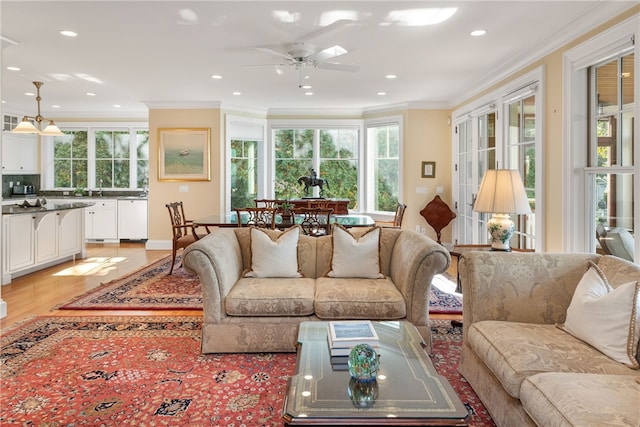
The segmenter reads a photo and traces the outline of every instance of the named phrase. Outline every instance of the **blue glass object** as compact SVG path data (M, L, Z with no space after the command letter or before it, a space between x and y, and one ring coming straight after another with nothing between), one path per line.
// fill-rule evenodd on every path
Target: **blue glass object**
M351 376L354 380L361 382L370 382L375 381L379 368L379 361L378 356L374 348L367 344L357 344L351 351L348 360L348 369Z

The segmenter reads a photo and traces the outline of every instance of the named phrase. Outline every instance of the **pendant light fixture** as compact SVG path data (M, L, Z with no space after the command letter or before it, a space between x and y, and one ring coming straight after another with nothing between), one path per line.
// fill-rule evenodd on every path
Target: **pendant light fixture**
M37 116L24 116L20 124L10 131L13 133L30 134L39 134L45 136L57 136L64 135L56 125L53 120L47 119L41 116L40 111L40 103L41 99L40 94L40 88L45 83L41 82L35 81L32 83L36 86ZM42 131L38 130L42 121L48 121L49 123ZM32 120L38 123L38 128L33 125Z

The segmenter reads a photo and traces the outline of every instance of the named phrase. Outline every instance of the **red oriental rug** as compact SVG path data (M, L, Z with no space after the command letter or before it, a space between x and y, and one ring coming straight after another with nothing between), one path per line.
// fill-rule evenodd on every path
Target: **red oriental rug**
M3 333L0 350L0 378L2 385L0 408L0 425L75 425L213 426L282 426L281 415L287 378L294 372L295 353L204 355L200 353L201 318L194 316L168 316L60 317L48 316L36 318ZM452 328L447 321L434 322L434 354L432 358L438 372L448 379L470 412L469 425L477 427L494 425L474 392L456 371L462 337L460 328Z
M202 310L202 289L198 277L187 273L183 268L178 268L180 260L176 260L176 268L171 276L167 275L171 262L171 256L168 256L131 274L104 284L69 302L54 308L72 310ZM431 313L462 314L462 299L460 295L455 293L455 283L445 275L436 275L431 288L429 305Z

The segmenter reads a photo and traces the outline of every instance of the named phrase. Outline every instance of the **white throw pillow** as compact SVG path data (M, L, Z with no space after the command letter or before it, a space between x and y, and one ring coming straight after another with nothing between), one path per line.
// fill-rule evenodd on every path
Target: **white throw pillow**
M298 257L297 250L300 231L299 227L295 226L280 234L275 241L263 230L252 226L250 233L251 255L251 270L245 274L245 277L260 277L265 278L272 277L285 277L289 278L302 277L298 269Z
M379 251L380 227L374 227L358 238L356 238L344 228L336 223L333 229L332 235L333 243L333 250L331 264L331 271L327 274L329 277L348 278L370 278L375 279L384 277L380 271Z
M597 265L591 263L578 285L568 308L564 330L594 347L609 357L634 369L640 368L637 358L637 350L640 337L640 281L632 282L621 285L614 289L610 287Z

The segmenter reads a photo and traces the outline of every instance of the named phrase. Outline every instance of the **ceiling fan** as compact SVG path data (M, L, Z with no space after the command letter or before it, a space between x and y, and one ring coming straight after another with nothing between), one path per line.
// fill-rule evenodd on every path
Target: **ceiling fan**
M321 49L318 49L310 40L318 38L336 30L353 21L346 19L342 19L305 35L294 42L290 43L286 43L281 46L271 47L272 46L254 48L266 53L280 57L283 61L278 63L255 65L249 67L282 66L292 66L301 73L304 68L315 68L339 71L356 72L359 68L358 66L330 61L333 59L349 52L341 46L336 45Z

